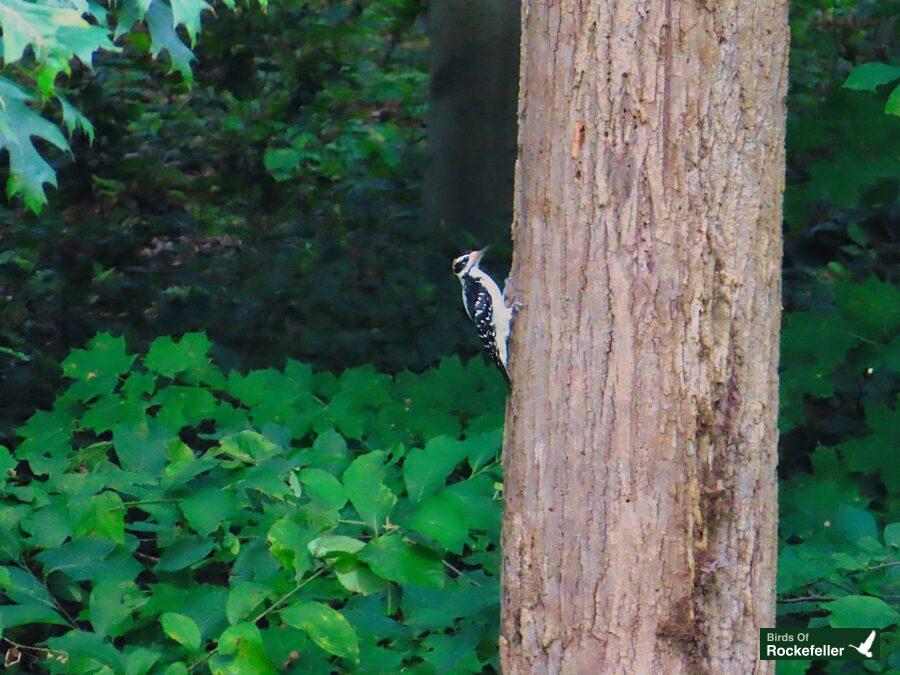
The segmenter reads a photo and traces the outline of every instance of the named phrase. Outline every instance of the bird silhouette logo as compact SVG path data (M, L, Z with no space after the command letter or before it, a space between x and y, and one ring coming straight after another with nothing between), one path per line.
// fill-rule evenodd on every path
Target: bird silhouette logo
M865 641L858 645L850 644L849 646L867 658L872 658L871 648L874 642L876 635L876 631L872 630Z

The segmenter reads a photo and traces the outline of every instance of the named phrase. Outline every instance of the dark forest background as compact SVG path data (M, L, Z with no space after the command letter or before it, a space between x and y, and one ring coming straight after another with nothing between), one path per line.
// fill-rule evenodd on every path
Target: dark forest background
M328 649L306 619L284 622L310 635L312 656L272 644L262 622L267 655L222 649L219 658L323 670L474 672L495 669L497 521L501 471L478 453L497 450L504 389L477 357L477 342L463 315L448 261L467 247L493 246L486 265L501 280L509 266L517 75L518 5L510 0L377 0L352 2L288 0L206 14L192 65L152 56L152 38L142 23L119 38L120 52L98 51L92 71L76 60L56 85L93 125L93 142L82 130L70 135L71 155L35 140L59 180L39 210L14 197L0 208L0 440L0 466L14 470L1 497L13 516L0 517L11 568L31 570L59 621L9 611L27 600L8 590L0 614L16 642L85 654L81 672L115 666L118 656L97 657L99 643L132 659L137 644L156 654L155 669L199 653L223 628L201 623L202 641L180 640L170 617L153 631L147 624L167 612L129 603L126 591L106 589L121 612L101 621L91 614L91 573L61 581L46 556L87 536L105 538L150 557L149 570L179 541L172 534L139 545L118 529L61 517L59 538L39 530L28 520L66 494L65 475L108 465L84 449L120 445L115 429L131 419L116 410L142 399L141 414L156 420L170 406L169 442L176 436L200 457L210 442L253 429L252 447L230 457L274 457L268 443L281 444L296 469L344 471L385 452L386 476L357 490L403 495L393 517L421 535L423 565L411 579L372 557L354 559L367 581L333 583L315 597L346 616L360 648ZM881 660L866 666L872 672L900 669L897 629L900 468L900 329L898 158L900 154L900 98L896 0L797 0L792 4L782 350L780 619L787 626L856 625L887 628ZM184 516L212 564L168 569L172 589L254 583L259 598L278 598L287 583L272 570L249 573L228 536L184 515L146 511L139 517L173 530ZM445 520L429 531L406 473L414 453L448 441L455 459L434 485L486 510L489 523L458 523L447 504L429 506ZM273 523L289 517L259 504L257 520L224 504L221 519L235 518L231 536L262 537L261 550L301 581L314 572L317 555L300 564L313 533L332 532L315 519L293 524L305 532L285 544ZM95 519L123 503L95 504L98 495L120 494L135 501L170 498L172 485L142 496L112 481L88 496ZM346 518L347 500L320 498L346 522L386 516L381 507L358 504L345 472L342 479L357 516ZM136 570L127 587L152 605L159 592ZM4 77L27 87L34 73L26 61L5 65ZM113 378L105 389L78 377L89 362ZM35 95L30 107L62 125L61 109ZM54 454L28 447L53 437L68 460L55 464ZM301 390L316 398L327 412L311 414ZM219 414L226 403L243 412L242 422ZM158 382L125 391L138 373ZM170 453L142 470L160 471L175 455ZM225 606L225 596L210 590L209 606ZM850 673L851 666L833 664L812 669ZM335 550L349 559L359 552L345 542ZM448 541L445 534L451 520L463 533ZM783 672L803 672L810 664L799 661ZM357 531L339 530L341 536L369 541ZM183 368L158 365L182 357ZM445 618L427 613L436 602ZM391 583L408 595L391 597ZM199 486L219 490L218 478Z

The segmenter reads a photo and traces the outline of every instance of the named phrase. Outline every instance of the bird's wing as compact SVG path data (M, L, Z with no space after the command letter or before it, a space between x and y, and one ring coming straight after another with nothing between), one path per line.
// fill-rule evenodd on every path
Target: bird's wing
M874 641L877 633L873 630L869 635L866 640L861 646L863 651L869 651Z

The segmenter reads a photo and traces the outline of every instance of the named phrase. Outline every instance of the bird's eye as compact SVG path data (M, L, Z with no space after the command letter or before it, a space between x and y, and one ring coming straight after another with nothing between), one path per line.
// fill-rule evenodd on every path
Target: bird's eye
M455 260L453 264L453 271L458 274L465 268L466 262L466 256Z

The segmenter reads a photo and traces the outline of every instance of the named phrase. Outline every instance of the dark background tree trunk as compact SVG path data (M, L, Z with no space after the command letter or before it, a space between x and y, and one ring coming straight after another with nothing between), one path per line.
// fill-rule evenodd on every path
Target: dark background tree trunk
M519 56L519 0L432 0L429 14L430 60L431 76L428 127L429 164L425 182L425 202L428 221L461 232L469 232L479 237L474 246L504 241L512 214L513 170L516 157L516 108Z
M757 661L758 627L773 625L776 552L777 376L788 32L785 0L743 0L705 5L681 0L524 2L513 274L517 298L525 302L512 338L511 366L514 385L507 412L501 657L504 673L685 672L745 673L769 669Z

